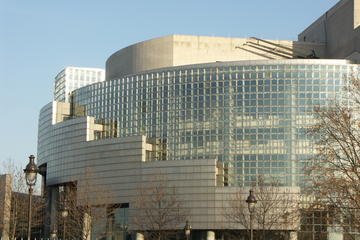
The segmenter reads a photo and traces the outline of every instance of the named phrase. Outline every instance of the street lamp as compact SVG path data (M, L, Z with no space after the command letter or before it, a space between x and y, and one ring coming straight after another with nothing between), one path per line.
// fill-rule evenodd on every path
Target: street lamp
M253 219L253 215L257 201L253 193L253 190L250 190L249 192L249 196L247 197L246 202L248 205L248 207L250 215L250 232L251 230L250 240L253 240L253 225L252 227Z
M190 225L188 220L186 220L186 225L185 223L184 231L186 238L186 240L189 240L190 238L191 233L192 229L191 225Z
M66 236L66 219L69 213L68 209L67 208L65 196L64 195L64 199L61 211L61 215L63 219L63 240L67 239L65 238Z
M50 240L56 240L57 238L57 234L56 230L53 230L50 234Z
M29 192L28 211L28 235L27 239L30 240L31 236L31 212L32 204L31 199L33 191L33 188L36 183L37 178L37 174L39 171L39 170L34 161L35 159L34 155L30 155L29 158L29 162L24 170L26 182L29 188Z

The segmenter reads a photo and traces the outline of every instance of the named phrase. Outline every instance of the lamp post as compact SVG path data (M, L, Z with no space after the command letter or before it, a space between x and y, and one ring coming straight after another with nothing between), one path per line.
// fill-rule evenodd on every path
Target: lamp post
M56 230L53 230L50 234L50 240L56 240L57 238L57 234Z
M37 178L37 174L39 171L39 170L34 161L35 159L34 155L30 155L29 158L29 162L24 170L26 182L29 188L29 192L28 209L28 228L27 235L28 235L27 239L30 240L31 236L31 213L32 203L31 199L33 191L33 188L36 183Z
M252 227L253 220L253 216L255 208L257 201L253 193L253 190L250 190L249 192L249 196L247 197L246 202L248 205L248 207L250 215L250 240L253 240L253 225Z
M192 229L191 225L190 225L188 220L186 220L186 223L184 229L184 233L186 237L186 240L189 240L190 238L191 233Z
M67 239L66 238L66 219L69 213L66 205L66 200L64 195L64 198L63 205L61 211L61 215L63 219L63 240Z

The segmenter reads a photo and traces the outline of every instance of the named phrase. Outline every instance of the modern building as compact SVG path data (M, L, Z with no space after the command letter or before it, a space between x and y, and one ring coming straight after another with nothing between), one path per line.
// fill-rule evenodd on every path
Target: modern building
M54 101L65 102L69 102L69 94L73 91L84 86L95 83L105 81L105 70L97 68L69 67L65 67L55 78L54 91Z
M247 228L231 221L224 214L231 206L234 194L241 192L245 201L249 189L259 180L259 176L265 180L276 179L280 186L279 191L299 196L304 180L303 166L314 151L311 138L305 134L307 127L314 123L313 107L338 101L347 102L340 94L348 78L360 72L359 58L359 0L342 0L300 35L298 41L278 41L255 38L246 39L196 36L174 35L148 40L122 49L109 57L106 63L106 80L80 87L70 92L71 98L56 93L54 102L49 103L42 108L39 119L38 150L38 163L46 168L45 182L50 214L50 228L56 228L59 187L77 185L77 190L95 197L105 189L111 192L113 197L103 197L103 204L118 208L106 224L105 230L96 230L95 237L106 231L106 236L116 236L117 223L126 224L128 230L136 234L136 239L143 239L141 233L148 229L140 228L133 221L134 217L142 215L135 205L140 187L151 188L152 184L163 181L177 189L177 198L182 202L192 226L194 239L220 239L226 231L235 231ZM288 237L295 239L300 222L279 226L274 229L286 232ZM92 191L84 191L87 181L98 188ZM346 32L347 39L337 32L339 23ZM84 180L83 176L90 169L93 176ZM329 232L329 239L340 234ZM185 222L174 228L183 229Z
M339 1L339 2L301 33L298 36L299 41L324 43L325 47L324 58L350 59L360 64L360 1L356 0L350 0L344 1Z

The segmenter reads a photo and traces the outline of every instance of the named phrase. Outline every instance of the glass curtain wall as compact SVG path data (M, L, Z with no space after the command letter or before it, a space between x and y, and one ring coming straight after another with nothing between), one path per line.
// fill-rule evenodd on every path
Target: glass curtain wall
M239 62L232 65L195 65L148 72L129 76L87 86L75 91L74 98L75 103L86 105L87 114L102 120L110 126L116 122L116 129L102 135L104 137L144 135L160 144L164 153L162 158L153 158L148 160L216 159L226 176L222 184L226 186L250 186L261 175L264 179L275 178L284 186L299 186L303 181L302 167L305 161L313 154L312 139L306 134L306 130L314 121L313 110L315 106L328 104L334 98L346 104L346 98L342 99L340 92L354 71L359 71L358 65L342 64L322 64L313 59L309 63L273 64L246 65Z

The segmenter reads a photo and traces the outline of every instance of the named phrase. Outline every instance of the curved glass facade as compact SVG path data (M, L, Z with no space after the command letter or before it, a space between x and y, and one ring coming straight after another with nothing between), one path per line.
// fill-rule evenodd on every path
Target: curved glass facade
M184 66L150 71L90 85L74 91L74 103L86 105L87 115L95 117L104 121L109 131L100 133L98 137L119 137L144 135L159 142L163 153L148 160L216 159L224 174L223 185L228 186L251 186L258 176L276 178L285 186L296 186L303 182L302 167L304 162L313 152L311 140L305 133L307 126L313 123L313 107L319 105L324 105L330 99L334 99L337 93L343 89L345 80L355 71L359 72L359 65L353 65L344 60L274 60L218 63Z

